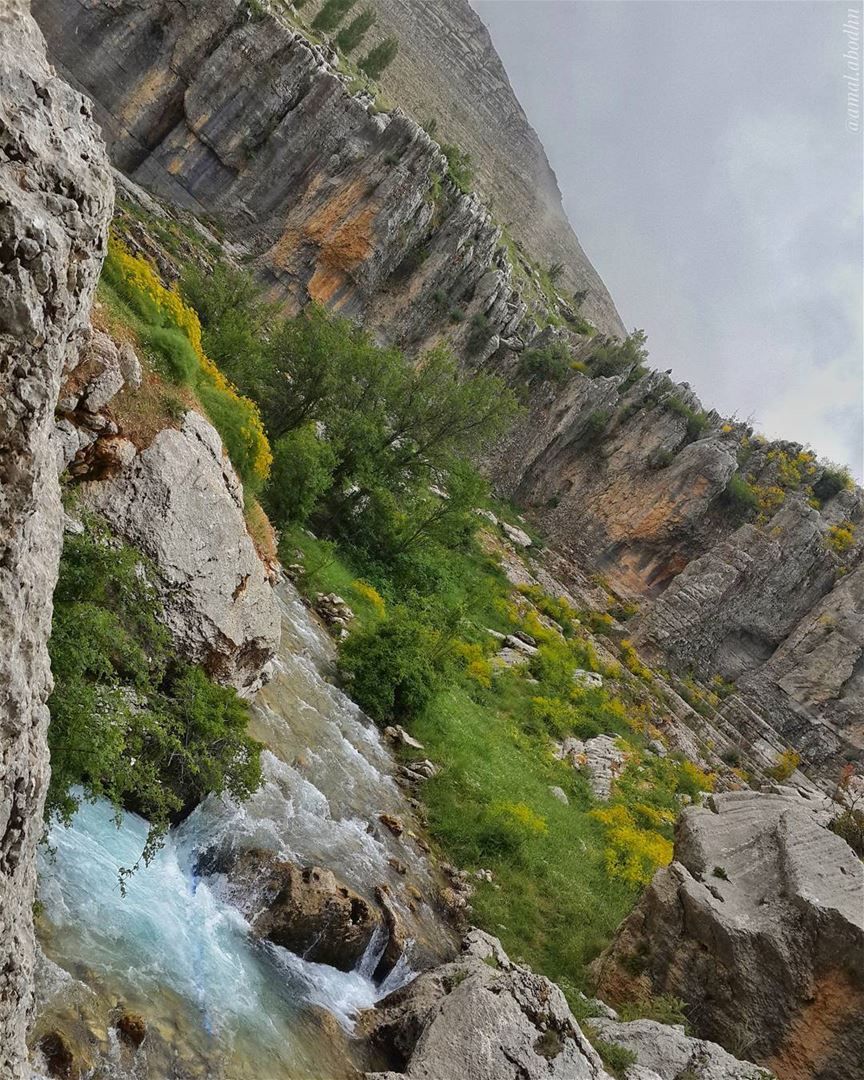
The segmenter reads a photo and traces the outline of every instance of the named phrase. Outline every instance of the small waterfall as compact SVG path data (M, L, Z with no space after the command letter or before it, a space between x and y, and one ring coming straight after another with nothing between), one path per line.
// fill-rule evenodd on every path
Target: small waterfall
M410 821L410 809L391 775L392 763L377 731L350 700L321 674L332 671L335 649L312 619L291 587L279 590L284 619L283 647L275 663L274 679L255 700L252 733L269 747L262 755L264 786L245 804L210 797L172 834L154 860L131 877L126 898L120 896L116 871L135 862L145 839L147 823L132 814L123 815L119 828L112 810L105 802L83 803L71 828L54 827L40 860L40 894L47 924L42 943L49 957L112 1004L120 999L152 1021L172 1054L181 1043L191 1075L248 1080L266 1075L333 1080L351 1072L350 1035L358 1013L413 977L410 955L403 955L382 984L372 978L388 944L387 931L379 927L353 972L342 972L257 939L238 910L221 897L218 881L194 873L202 852L260 847L299 864L326 866L373 903L375 887L384 884L409 933L444 949L451 939L428 901L436 886L422 852L406 837L396 837L376 822L386 812ZM128 1071L122 1049L108 1038L106 1054L116 1057L111 1075L141 1078L171 1075L147 1042L148 1064ZM324 1012L336 1019L336 1028L321 1023Z

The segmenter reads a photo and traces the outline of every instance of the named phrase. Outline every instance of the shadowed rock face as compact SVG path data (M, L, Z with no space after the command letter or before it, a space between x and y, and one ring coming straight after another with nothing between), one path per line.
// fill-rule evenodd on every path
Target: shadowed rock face
M666 992L682 998L698 1034L768 1066L783 1080L845 1080L858 1074L864 1043L864 868L847 843L823 827L828 815L821 800L744 792L710 798L708 808L691 808L682 813L677 830L674 863L657 874L636 909L620 927L613 943L595 963L599 994L612 1002Z
M51 688L47 644L62 532L56 460L52 439L55 404L64 368L73 366L88 325L91 300L102 259L114 195L106 160L87 102L54 75L46 62L42 38L23 0L5 0L0 9L0 1033L0 1076L16 1079L28 1075L24 1039L31 1001L34 954L32 915L35 880L34 854L40 833L48 770L46 701Z

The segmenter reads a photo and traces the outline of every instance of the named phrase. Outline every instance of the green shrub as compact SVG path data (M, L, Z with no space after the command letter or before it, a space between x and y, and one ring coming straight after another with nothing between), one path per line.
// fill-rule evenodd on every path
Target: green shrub
M661 994L621 1004L618 1010L620 1019L625 1022L640 1019L652 1020L665 1025L681 1025L689 1033L691 1029L685 1010L686 1004L682 999L670 994Z
M520 357L519 367L521 374L525 377L539 376L541 380L562 381L570 375L571 369L571 355L566 345L561 340L551 342L548 346L525 350Z
M377 79L390 64L398 53L398 40L391 36L386 38L372 49L359 63L359 67L372 79Z
M600 1056L606 1068L616 1080L625 1080L627 1071L631 1065L636 1064L638 1059L636 1053L616 1043L607 1041L597 1036L587 1022L583 1027L594 1048Z
M336 38L336 44L344 53L348 54L360 45L364 36L376 20L376 13L370 8L366 8L353 18L350 23L339 32Z
M757 511L759 507L759 499L758 494L751 484L742 476L739 471L732 474L725 490L726 499L736 508L743 511Z
M471 191L474 179L474 173L470 154L461 150L458 146L451 144L441 144L441 151L447 161L448 172L452 180L461 191L466 194Z
M75 789L82 786L85 798L103 796L118 808L134 809L149 819L151 828L143 856L152 856L170 822L189 812L208 792L228 792L241 799L260 786L260 746L246 735L248 708L233 690L212 683L201 669L173 660L168 633L159 621L161 606L149 578L151 572L138 552L113 540L109 532L95 520L89 520L85 533L66 537L55 594L52 632L49 647L55 684L49 703L51 721L48 732L52 771L45 814L68 822L81 800Z
M847 808L840 813L830 822L828 827L836 834L846 841L859 858L864 859L864 811L856 808Z
M403 605L396 605L378 624L353 632L340 652L340 668L349 685L352 698L377 722L405 721L422 712L440 684L444 649L441 634Z
M645 346L646 336L643 330L635 330L622 342L609 338L598 341L593 350L589 361L592 375L607 376L618 374L644 362L648 355Z
M813 495L823 504L842 491L854 488L854 482L847 468L829 463L823 463L823 471L820 477L813 485Z
M314 425L307 424L283 435L273 445L273 463L270 477L264 496L264 502L271 520L278 526L306 521L331 483L336 460L332 449L326 441L317 437Z

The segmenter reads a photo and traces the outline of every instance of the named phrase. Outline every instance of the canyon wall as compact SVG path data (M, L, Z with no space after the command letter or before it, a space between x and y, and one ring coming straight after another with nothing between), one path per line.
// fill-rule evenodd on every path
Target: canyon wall
M55 77L45 60L44 43L24 0L5 0L0 13L0 1060L0 1075L14 1079L29 1076L24 1039L31 1004L34 951L32 916L35 882L35 847L40 836L48 769L46 701L52 686L46 645L51 626L51 603L61 545L62 519L55 452L52 442L55 403L64 369L73 365L88 326L90 305L101 263L114 197L105 152L98 138L88 102Z
M552 545L583 571L601 575L617 595L640 606L628 632L647 659L708 680L720 675L738 687L722 708L718 722L759 750L771 730L779 732L827 782L864 747L864 616L860 613L863 498L859 489L825 490L826 469L795 444L762 442L743 425L706 411L688 386L630 364L611 375L599 374L595 356L604 340L564 328L560 310L542 312L500 245L500 233L480 199L455 187L437 142L398 109L384 113L339 70L333 56L307 40L291 23L230 0L170 4L155 0L36 0L34 6L57 64L94 99L114 163L141 184L195 212L223 231L230 252L254 269L291 311L312 300L363 321L379 338L415 352L446 339L470 364L505 375L525 399L526 415L485 463L498 491L523 506L541 523ZM474 17L456 0L444 6L389 0L381 9L385 24L412 26L392 78L416 110L422 64L431 65L433 28L443 19L436 78L460 87L476 67L474 126L499 97L508 116L512 94ZM554 378L526 372L524 350L562 344L575 367ZM447 66L458 37L464 58Z
M34 6L56 63L72 82L93 97L113 162L133 179L214 222L291 311L312 300L362 320L392 342L413 349L434 343L444 334L458 346L470 332L471 316L481 313L488 322L489 347L516 330L526 309L511 283L511 269L499 247L499 231L476 196L463 194L448 178L446 162L437 144L405 114L380 112L367 94L351 95L347 78L335 70L321 51L281 21L257 15L229 0L180 4L65 0L37 0Z
M581 311L602 332L622 337L626 332L608 291L584 252L563 209L561 193L542 144L526 117L484 24L466 0L437 0L425 3L414 0L376 0L377 23L353 57L359 58L368 46L390 33L400 41L398 54L379 80L387 96L405 108L421 125L435 120L437 138L470 154L479 190L488 198L514 238L542 265L563 264L561 280L570 290L588 292ZM320 0L312 0L302 11L308 19L321 5Z

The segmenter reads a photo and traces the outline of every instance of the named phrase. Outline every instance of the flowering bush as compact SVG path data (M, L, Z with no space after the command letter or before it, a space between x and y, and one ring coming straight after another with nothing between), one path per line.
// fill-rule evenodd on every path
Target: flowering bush
M197 393L205 410L221 435L233 464L244 482L254 487L260 486L270 473L272 455L257 406L237 392L203 350L200 323L196 312L185 303L177 291L165 287L147 261L131 254L116 238L111 237L103 273L107 282L142 321L144 341L165 357L172 379L189 384Z

